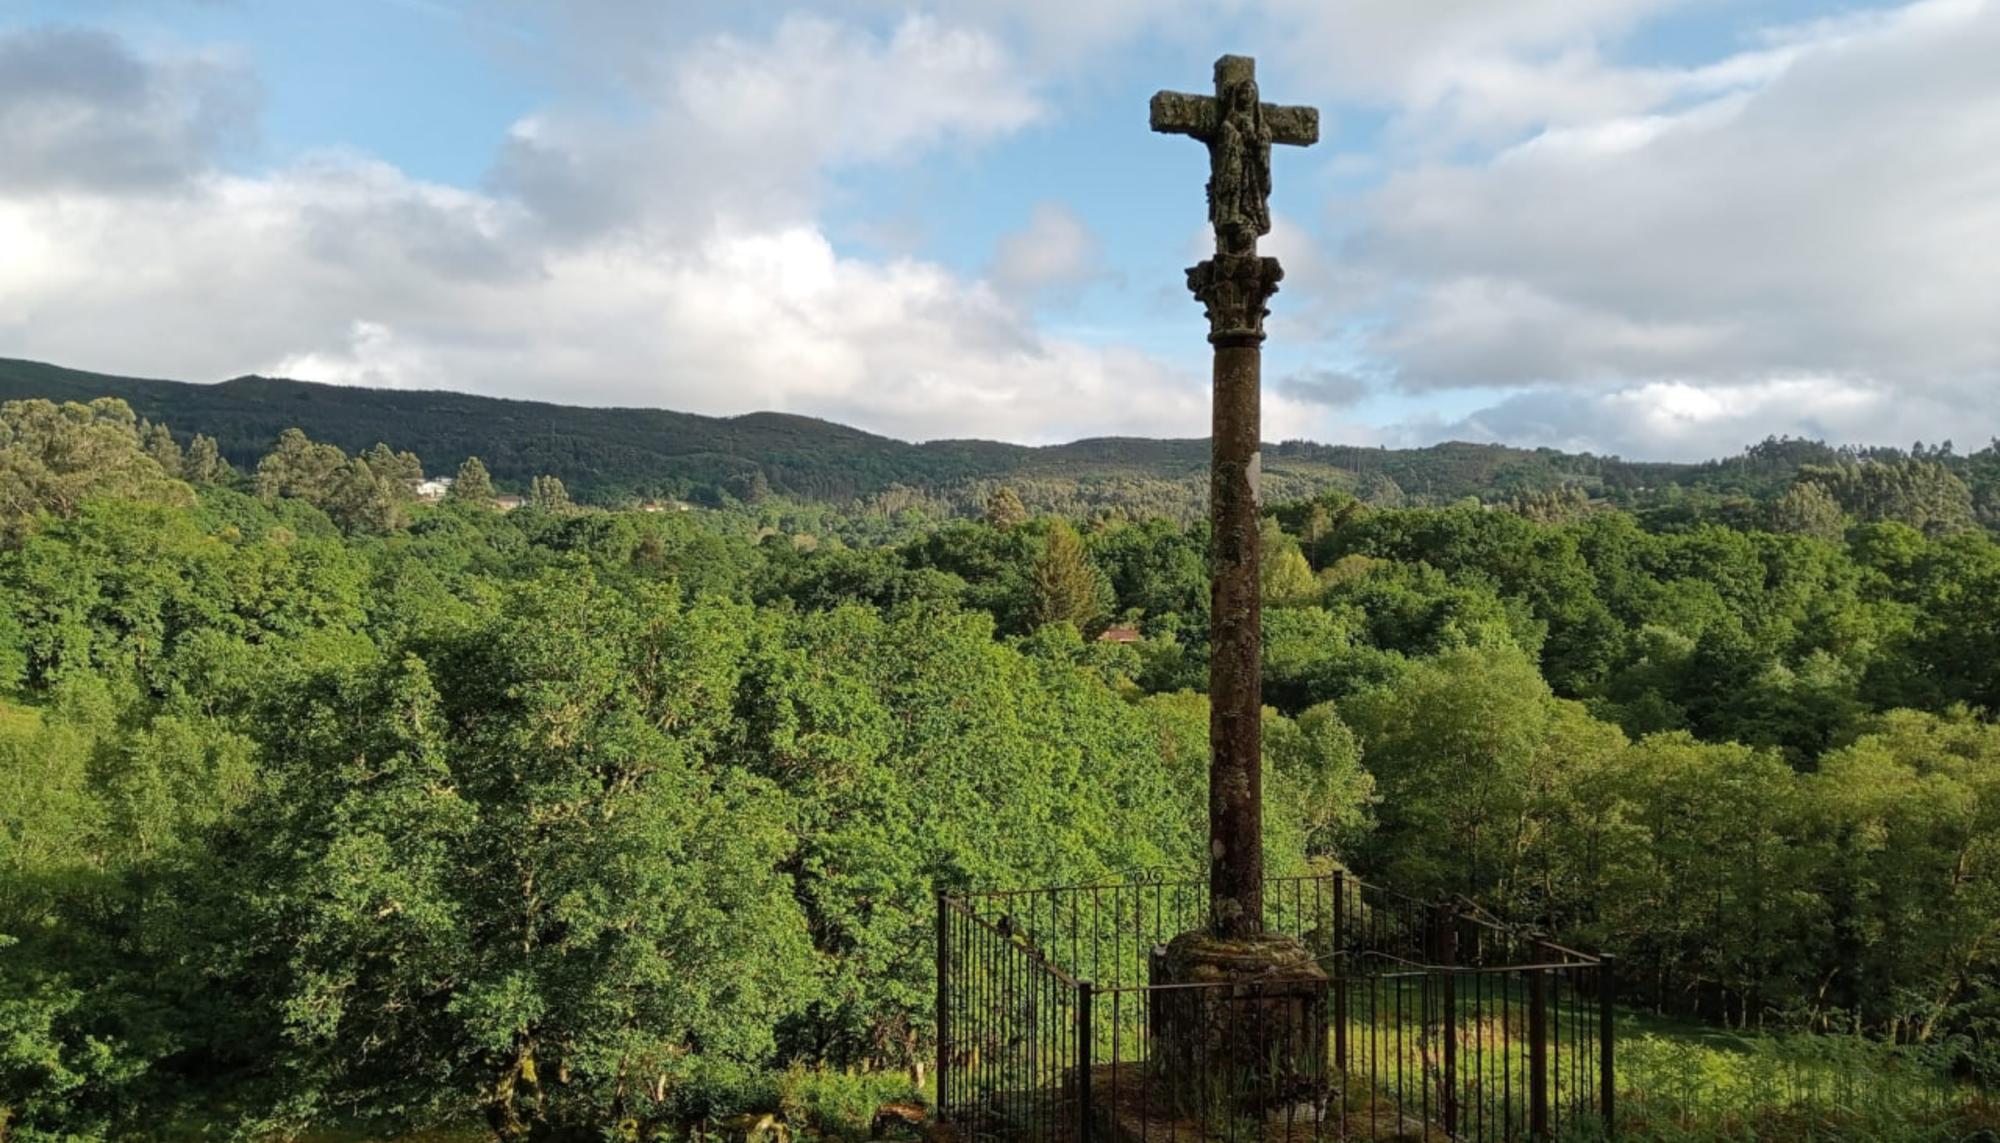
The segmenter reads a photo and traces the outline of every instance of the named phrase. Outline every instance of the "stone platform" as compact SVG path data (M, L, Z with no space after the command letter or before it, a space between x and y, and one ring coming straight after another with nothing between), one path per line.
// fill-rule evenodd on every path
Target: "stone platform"
M1149 1036L1155 1075L1171 1099L1181 1103L1229 1101L1246 1107L1287 1105L1324 1087L1327 1075L1327 1007L1329 979L1302 942L1287 936L1220 937L1200 930L1178 936L1154 956Z

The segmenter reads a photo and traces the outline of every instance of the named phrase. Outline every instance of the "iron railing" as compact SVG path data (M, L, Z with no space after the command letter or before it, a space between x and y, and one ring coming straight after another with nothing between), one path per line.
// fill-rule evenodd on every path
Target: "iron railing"
M1610 1132L1614 1121L1613 962L1451 904L1426 902L1334 873L1269 880L1264 894L1266 929L1302 940L1322 972L1309 978L1191 985L1165 981L1158 959L1171 938L1206 920L1205 882L1158 879L1114 884L938 896L938 1114L959 1136L998 1140L1150 1142L1213 1139L1528 1139ZM1239 1051L1226 1059L1190 1028L1204 1020L1232 1041L1264 1045L1268 1058L1246 1070Z

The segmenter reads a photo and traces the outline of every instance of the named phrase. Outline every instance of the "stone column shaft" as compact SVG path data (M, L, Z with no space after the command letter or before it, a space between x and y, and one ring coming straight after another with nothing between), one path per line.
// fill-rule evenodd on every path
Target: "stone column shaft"
M1211 500L1210 765L1210 929L1218 936L1245 938L1262 932L1261 697L1261 610L1259 473L1261 336L1219 339L1214 349Z

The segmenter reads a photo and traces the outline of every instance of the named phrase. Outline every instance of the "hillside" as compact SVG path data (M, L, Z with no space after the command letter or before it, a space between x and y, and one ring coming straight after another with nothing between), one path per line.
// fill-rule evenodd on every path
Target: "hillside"
M1199 485L1207 460L1206 440L1103 438L1037 448L971 439L912 444L814 418L769 412L719 418L655 409L582 407L445 392L368 389L250 376L208 385L107 375L0 357L0 399L88 400L102 395L123 398L143 417L168 423L180 435L213 435L230 462L251 467L288 426L354 453L379 441L417 453L432 472L451 472L467 455L479 455L503 486L520 486L536 474L554 474L587 498L744 492L762 483L774 492L815 499L846 500L899 486L942 495L981 481L1060 482L1129 489L1135 484ZM1287 442L1267 449L1266 470L1277 486L1289 491L1340 485L1425 500L1505 495L1568 483L1620 487L1690 466L1638 466L1545 450L1458 443L1405 451Z

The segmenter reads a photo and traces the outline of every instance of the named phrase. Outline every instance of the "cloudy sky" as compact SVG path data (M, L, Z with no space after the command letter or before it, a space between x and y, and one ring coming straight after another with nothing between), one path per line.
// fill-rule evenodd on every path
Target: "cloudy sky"
M1491 439L1662 459L1724 454L1773 432L1877 443L1948 439L1976 448L2000 429L2000 0L1834 5L1796 0L797 0L9 0L0 6L0 353L119 373L213 381L244 373L727 414L766 408L818 415L910 439L981 435L1037 443L1102 434L1206 435L1206 326L1180 280L1205 243L1202 147L1146 130L1146 98L1160 86L1201 90L1217 53L1256 54L1266 98L1321 107L1323 143L1277 155L1272 252L1288 265L1266 352L1266 437L1392 444Z

